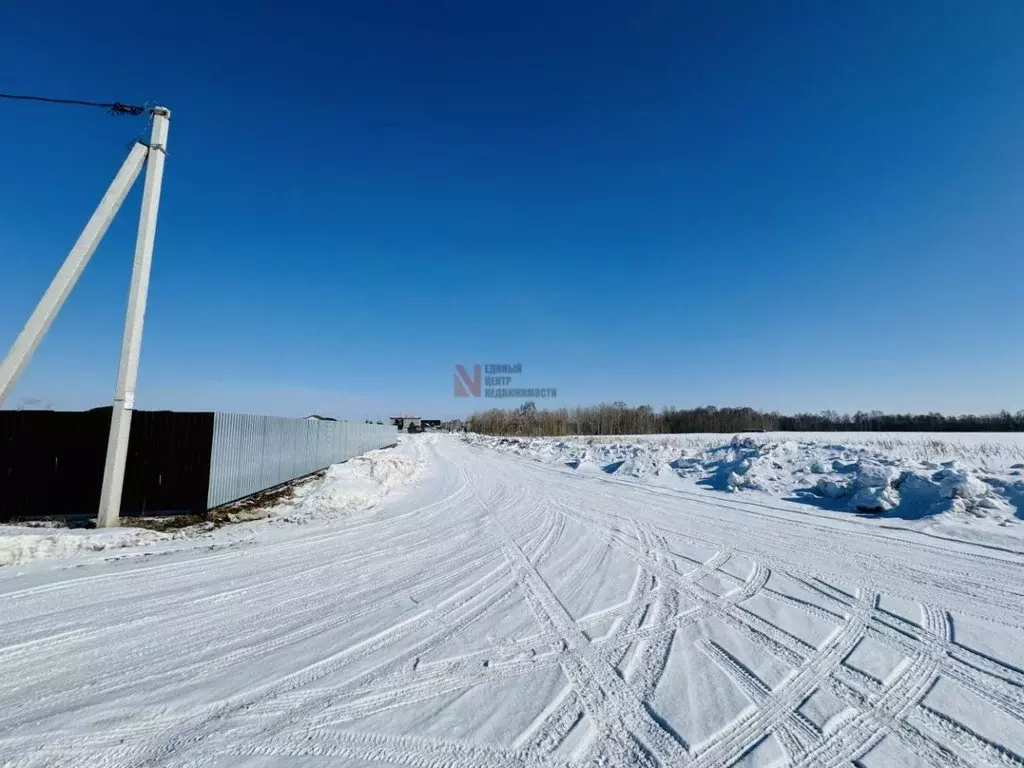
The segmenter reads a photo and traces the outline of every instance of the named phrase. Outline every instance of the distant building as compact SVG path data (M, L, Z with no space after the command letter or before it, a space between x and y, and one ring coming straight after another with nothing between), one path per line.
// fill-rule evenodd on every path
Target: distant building
M423 428L421 426L422 419L419 417L407 416L390 417L391 423L398 428L399 431L406 430L411 424L417 429Z
M412 425L417 432L427 428L439 428L443 422L439 419L424 419L420 417L412 416L399 416L395 417L390 417L390 423L397 427L399 431L406 430Z
M330 417L323 416L316 414L312 414L305 417L305 420L312 421L337 421L337 419Z

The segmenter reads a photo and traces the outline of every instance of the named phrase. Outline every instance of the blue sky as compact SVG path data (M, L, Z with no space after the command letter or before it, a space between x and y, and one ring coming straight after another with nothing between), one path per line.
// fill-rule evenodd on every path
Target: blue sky
M630 2L251 2L241 6L188 0L147 10L120 0L98 3L9 3L0 13L0 90L76 98L164 103L173 112L136 406L375 418L400 411L457 416L485 403L452 398L454 363L522 362L521 386L558 387L560 405L615 400L661 405L740 404L779 410L869 409L961 412L1024 408L1024 55L1021 2ZM12 342L145 122L91 110L0 101L0 346ZM113 394L141 184L130 197L7 406L31 397L64 409L108 403Z

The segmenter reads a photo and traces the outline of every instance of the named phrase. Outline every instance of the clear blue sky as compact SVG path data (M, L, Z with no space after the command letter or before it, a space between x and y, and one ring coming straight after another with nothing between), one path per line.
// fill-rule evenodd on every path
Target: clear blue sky
M522 362L521 385L558 387L562 405L619 399L655 405L743 404L785 410L856 409L978 411L1024 408L1024 8L1019 0L888 2L518 2L183 2L156 4L53 2L7 4L0 12L0 91L167 104L173 112L137 403L140 408L224 409L297 415L315 410L358 419L402 411L454 416L484 403L452 397L454 363ZM12 342L145 121L108 117L102 111L0 101L0 346ZM108 403L112 397L140 194L135 190L7 406L32 397L65 409Z

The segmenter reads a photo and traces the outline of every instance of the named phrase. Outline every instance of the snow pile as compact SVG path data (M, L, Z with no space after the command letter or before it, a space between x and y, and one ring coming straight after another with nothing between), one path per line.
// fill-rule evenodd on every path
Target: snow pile
M800 461L798 444L792 441L784 441L779 443L761 444L749 438L737 438L725 445L710 449L703 456L676 463L684 475L700 475L701 483L716 489L733 492L742 489L766 491L783 491L786 485L786 474L787 468Z
M953 460L937 465L930 462L919 463L915 466L878 457L862 458L850 466L834 460L830 473L827 469L811 490L824 498L836 500L846 500L850 509L861 512L886 512L898 508L903 513L918 517L947 513L984 518L1013 519L1013 506L1001 492L1000 480Z
M657 436L621 439L609 438L495 438L470 434L466 439L470 443L549 463L560 463L579 471L594 470L651 482L673 477L690 479L701 486L730 493L756 491L825 508L866 513L887 513L909 519L939 516L952 520L988 519L1005 526L1015 524L1024 513L1024 463L999 466L996 457L1017 455L1015 446L976 444L963 451L959 445L925 436L920 443L862 435L861 444L833 442L833 436L823 432L814 439L802 432L794 440L782 433L740 436L704 435ZM943 451L971 458L937 462L921 456L940 457Z
M276 522L303 523L318 520L327 520L374 507L398 489L414 481L424 469L425 463L421 440L405 438L395 448L375 450L330 467L321 480L298 488L294 497L274 510Z
M148 545L171 538L166 534L150 530L133 528L73 529L48 526L5 526L0 526L0 566L21 564L33 560L66 557L85 552L96 552L126 547Z
M619 442L601 442L593 439L579 438L492 438L478 435L466 435L466 441L497 448L503 452L522 457L554 463L563 463L575 469L603 471L607 473L639 478L673 472L672 462L679 456L679 448L673 441Z
M991 483L989 478L983 479L971 469L957 466L955 462L947 462L936 472L906 470L883 485L860 488L851 499L851 507L868 511L884 511L900 505L916 507L926 515L947 512L978 517L1012 517L1012 506L1000 493L997 485ZM879 504L872 506L870 498L877 498Z

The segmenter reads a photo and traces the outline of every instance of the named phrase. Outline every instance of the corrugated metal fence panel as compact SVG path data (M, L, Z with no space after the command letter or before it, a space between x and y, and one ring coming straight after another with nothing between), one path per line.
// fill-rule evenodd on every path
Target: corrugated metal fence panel
M210 482L207 503L210 507L212 499L234 499L252 493L246 489L260 488L262 482L264 427L261 417L248 415L216 413L214 417L214 434L211 459Z
M94 516L98 509L112 408L108 407L84 412L0 411L0 521L23 516ZM120 514L125 515L203 511L208 494L210 451L215 414L135 411L132 417Z
M394 426L219 413L214 415L213 438L207 506L211 508L235 500L327 467L371 450L395 444L398 431Z
M268 418L264 423L265 429L262 488L268 488L290 479L287 475L294 449L293 442L293 433L287 420L276 418Z
M273 419L268 418L258 422L263 434L262 452L260 457L258 489L271 487L277 484L278 469L281 459L281 435Z
M331 422L324 422L323 428L317 426L313 421L302 421L300 425L300 452L299 461L296 466L297 471L302 475L307 474L316 469L315 464L319 463L328 453L320 451L320 436L328 431L326 426Z

